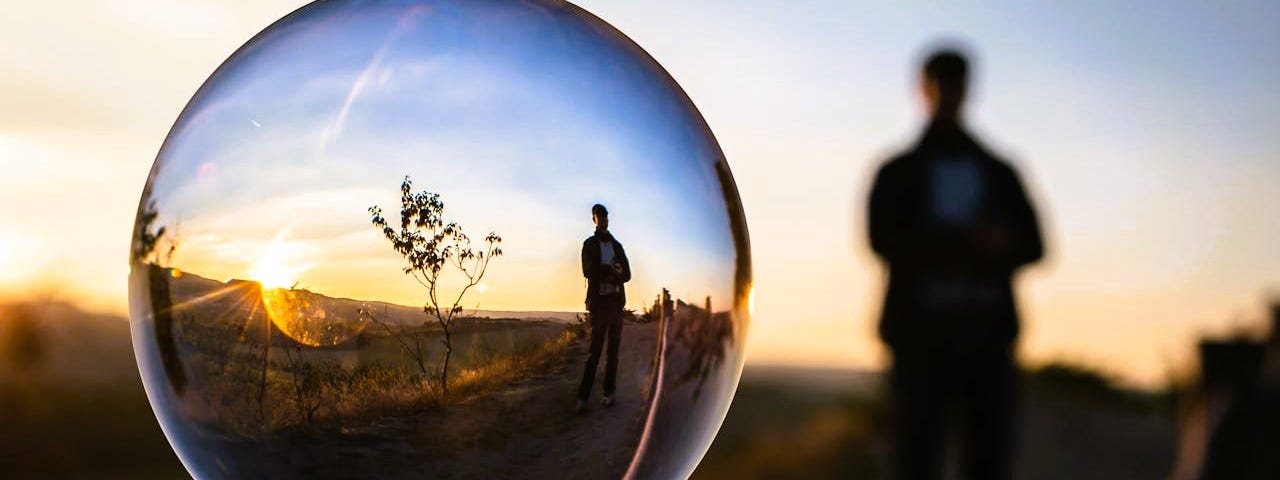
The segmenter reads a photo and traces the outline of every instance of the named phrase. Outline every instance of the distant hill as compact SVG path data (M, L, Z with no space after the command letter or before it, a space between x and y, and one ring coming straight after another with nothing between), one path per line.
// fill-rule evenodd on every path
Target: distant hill
M102 384L137 378L138 373L133 354L128 319L120 316L87 312L70 303L56 301L31 301L0 304L0 382L19 374L19 370L29 371L43 384L77 385Z
M485 317L495 319L515 319L533 321L549 321L557 323L572 323L576 321L575 315L581 315L581 312L535 311L470 310L466 308L461 315L471 317ZM391 314L388 321L395 324L417 323L423 320L423 312L422 307L413 307L378 301L363 301L351 299L339 299L355 302L361 302L373 309L384 309Z
M383 312L378 320L394 325L418 324L424 321L422 306L406 306L387 302L336 297L302 289L298 289L314 297L316 303L331 306L336 309L353 311L363 309L376 313ZM533 321L549 321L559 323L573 323L581 312L542 311L468 310L463 311L463 316L499 319L515 319ZM173 282L174 292L186 292L193 297L228 286L236 286L240 288L261 288L260 283L250 280L232 279L225 282L221 282L184 271L181 276Z
M808 395L850 396L868 398L878 395L884 387L884 374L878 371L838 367L756 364L747 364L743 371L741 383L746 385L803 391Z

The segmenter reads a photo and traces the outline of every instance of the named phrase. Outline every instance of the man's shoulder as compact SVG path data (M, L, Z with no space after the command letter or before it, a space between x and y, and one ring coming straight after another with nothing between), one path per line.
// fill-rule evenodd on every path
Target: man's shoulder
M913 149L900 152L882 161L877 168L876 173L876 178L893 177L900 175L908 169L911 164L915 163L918 153Z
M1008 160L1000 156L984 149L982 157L996 174L1002 177L1013 179L1018 179L1018 170L1014 164Z
M583 242L584 245L595 243L597 243L600 241L600 237L594 234L587 237ZM609 234L610 240L611 238L612 243L620 245L622 243L615 237Z
M1016 170L1009 161L990 147L987 143L976 137L970 136L972 143L968 149L970 155L987 164L992 166L1001 173L1012 173Z

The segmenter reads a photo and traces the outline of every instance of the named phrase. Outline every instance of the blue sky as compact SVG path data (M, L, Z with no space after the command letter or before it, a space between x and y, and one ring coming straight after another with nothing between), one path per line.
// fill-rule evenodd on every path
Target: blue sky
M662 287L691 300L710 295L723 306L731 299L732 241L713 166L720 153L697 115L659 69L624 40L599 34L567 10L501 7L497 1L456 6L354 8L335 3L295 15L276 25L219 70L187 109L164 148L151 191L161 210L160 224L177 225L184 237L172 264L219 279L249 277L265 252L293 257L271 261L294 265L300 286L333 295L417 304L425 297L421 287L400 272L400 260L371 225L366 209L375 203L396 216L401 177L411 175L416 188L441 193L450 219L460 221L477 240L492 229L503 235L505 256L495 262L481 292L468 299L468 307L521 310L576 310L582 306L579 242L591 232L590 206L598 201L611 207L615 233L627 245L636 275L631 301L638 309Z

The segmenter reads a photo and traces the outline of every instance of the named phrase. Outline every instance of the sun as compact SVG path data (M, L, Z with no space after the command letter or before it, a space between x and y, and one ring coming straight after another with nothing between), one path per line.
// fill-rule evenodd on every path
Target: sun
M254 266L250 274L252 278L260 283L265 288L287 288L292 286L296 281L296 270L291 268L286 265L277 257L270 255L264 255Z

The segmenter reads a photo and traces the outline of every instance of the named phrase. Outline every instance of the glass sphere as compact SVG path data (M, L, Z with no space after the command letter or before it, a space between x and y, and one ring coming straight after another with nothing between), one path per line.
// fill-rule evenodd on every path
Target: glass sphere
M739 198L721 150L701 116L671 77L629 38L576 6L560 1L332 1L314 2L273 24L238 50L206 81L178 118L155 161L140 202L131 252L130 296L133 342L148 395L168 440L196 478L497 478L669 478L689 475L711 442L727 410L741 371L751 279L747 234ZM585 368L598 351L596 371Z

